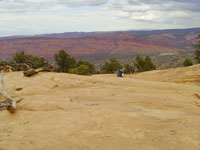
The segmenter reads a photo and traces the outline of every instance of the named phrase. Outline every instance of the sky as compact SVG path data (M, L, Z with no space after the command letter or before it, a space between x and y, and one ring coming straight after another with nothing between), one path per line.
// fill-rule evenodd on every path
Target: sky
M4 36L19 35L31 35L49 33L78 32L108 31L138 30L147 29L164 29L187 28L200 27L200 0L0 0L0 37Z

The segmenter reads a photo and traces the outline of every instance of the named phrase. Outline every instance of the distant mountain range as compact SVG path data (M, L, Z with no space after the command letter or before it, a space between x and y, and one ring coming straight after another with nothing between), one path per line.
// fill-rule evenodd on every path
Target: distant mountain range
M193 28L189 29L176 29L166 30L128 31L106 32L91 32L87 33L83 32L74 32L54 34L45 34L29 36L20 36L0 37L0 59L11 59L12 55L17 52L24 50L26 54L30 54L47 58L47 59L52 60L55 53L62 49L69 53L77 58L94 59L98 59L111 57L124 58L134 56L138 53L142 55L159 55L165 53L190 53L195 51L193 45L195 42L195 38L199 32L200 28Z

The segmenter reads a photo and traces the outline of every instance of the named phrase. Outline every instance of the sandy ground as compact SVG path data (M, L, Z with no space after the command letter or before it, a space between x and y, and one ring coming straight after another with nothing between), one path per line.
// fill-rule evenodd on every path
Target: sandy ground
M23 101L18 104L16 114L11 114L5 110L0 112L0 150L200 150L200 100L197 95L200 95L200 64L192 67L149 72L131 75L128 75L124 78L117 78L116 75L96 75L88 77L61 73L42 73L30 78L24 77L22 72L5 73L5 80L7 93L13 97L22 97ZM17 92L16 88L24 88ZM4 100L1 96L0 100Z

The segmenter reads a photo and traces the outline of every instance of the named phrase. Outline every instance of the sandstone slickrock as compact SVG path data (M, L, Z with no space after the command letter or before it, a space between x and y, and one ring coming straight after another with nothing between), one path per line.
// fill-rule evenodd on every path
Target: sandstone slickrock
M5 74L5 79L7 86L8 92L15 97L22 97L24 100L17 105L17 112L13 116L6 111L0 111L0 148L8 150L53 150L57 149L62 150L128 150L132 149L143 150L170 150L174 149L179 150L200 150L200 100L193 94L200 94L199 81L191 82L184 82L186 77L191 77L194 75L199 75L200 65L196 65L188 68L182 68L148 72L139 74L129 75L124 78L117 78L116 75L107 75L81 76L63 73L41 72L31 78L27 78L23 76L23 72L14 72ZM17 86L24 89L20 91L16 91Z

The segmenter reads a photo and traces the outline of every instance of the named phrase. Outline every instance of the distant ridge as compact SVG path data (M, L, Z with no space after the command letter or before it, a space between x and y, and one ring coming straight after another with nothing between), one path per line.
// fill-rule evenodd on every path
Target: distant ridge
M0 40L11 39L13 39L36 38L42 37L43 38L77 38L90 36L103 35L113 35L123 33L135 34L144 35L149 34L172 33L174 32L179 33L184 33L193 32L197 33L200 32L200 26L199 28L195 28L177 29L159 29L155 30L151 29L141 30L136 30L118 31L111 31L103 32L105 31L93 32L73 32L55 33L44 34L28 35L18 35L10 36L0 37Z

